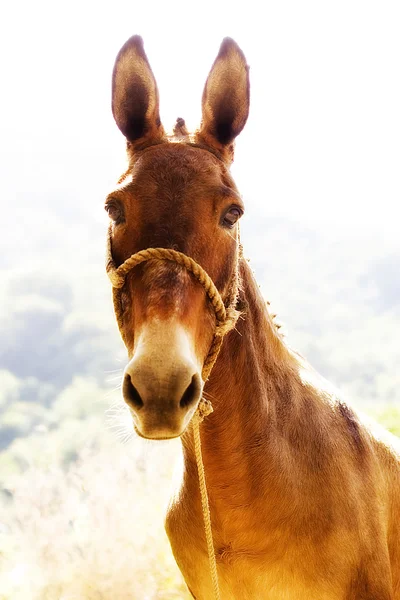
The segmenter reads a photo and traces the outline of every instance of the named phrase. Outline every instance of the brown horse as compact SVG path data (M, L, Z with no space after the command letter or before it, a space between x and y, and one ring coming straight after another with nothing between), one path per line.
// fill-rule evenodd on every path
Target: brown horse
M237 264L238 221L244 211L243 201L230 174L234 141L246 123L249 107L248 67L243 53L233 40L225 38L207 80L202 99L202 123L197 133L189 137L182 120L178 120L174 137L167 137L160 122L157 86L139 36L129 39L119 53L114 67L112 108L117 125L127 139L129 168L105 203L111 220L111 244L113 259L118 267L135 252L151 247L173 248L196 260L211 277L224 299L239 268L240 288L237 307L242 312L235 329L227 334L214 369L205 385L200 374L215 332L215 315L203 288L187 270L173 262L151 260L130 270L121 292L118 318L130 359L123 378L123 397L130 407L135 431L144 438L163 439L182 436L184 463L181 485L170 506L165 524L174 555L194 598L208 600L213 597L208 564L193 443L191 420L203 393L212 400L214 412L200 425L221 594L223 600L361 600L400 600L400 455L390 434L378 436L348 406L335 396L300 356L290 350L274 324L247 263L241 258Z

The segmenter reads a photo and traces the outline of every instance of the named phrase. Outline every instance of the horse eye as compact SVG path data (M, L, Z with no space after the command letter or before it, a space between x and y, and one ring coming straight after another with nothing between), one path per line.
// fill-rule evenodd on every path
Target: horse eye
M105 206L105 210L107 211L108 215L114 222L118 224L124 220L124 216L122 207L121 206L117 201L108 201Z
M223 219L223 224L225 227L232 228L239 219L242 216L243 212L239 207L234 206L229 209L229 210L225 215Z

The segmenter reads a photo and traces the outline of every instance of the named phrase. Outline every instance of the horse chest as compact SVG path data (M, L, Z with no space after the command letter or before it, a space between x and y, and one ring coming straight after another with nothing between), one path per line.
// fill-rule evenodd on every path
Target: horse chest
M240 546L227 540L237 540L238 536L230 535L233 531L241 537L244 528L238 524L232 523L223 536L220 531L215 533L216 552L221 596L224 600L301 600L316 598L320 600L345 600L342 586L338 579L333 585L325 580L323 572L319 573L320 565L316 563L314 550L309 555L296 544L291 545L284 534L281 543L269 540L267 531L252 542L250 536L247 545ZM213 596L208 558L206 552L201 514L180 510L178 505L167 517L167 531L177 563L193 596L198 600L211 600ZM303 568L306 563L309 568Z
M311 584L298 575L297 571L289 561L281 561L277 566L261 559L248 559L235 556L230 550L224 550L218 557L218 566L219 582L221 598L225 600L309 600L314 597L320 600L345 600L345 594L338 586L332 587L321 579ZM193 547L187 547L185 553L177 552L176 557L180 568L193 597L197 600L210 600L214 597L211 583L208 559L204 554L199 552Z

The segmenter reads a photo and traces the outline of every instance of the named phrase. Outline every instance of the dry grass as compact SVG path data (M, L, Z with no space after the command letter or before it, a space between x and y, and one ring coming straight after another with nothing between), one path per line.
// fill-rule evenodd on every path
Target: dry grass
M132 440L127 446L115 445L94 454L83 452L78 462L67 471L57 467L46 470L32 468L16 479L12 487L13 498L3 502L0 509L0 600L169 600L190 598L173 558L163 527L163 517L170 489L171 467L177 446L144 444L138 440Z
M173 467L179 454L179 442L146 442L133 435L124 410L117 403L109 412L109 429L116 430L114 437L106 433L102 417L94 415L83 419L60 419L60 428L15 440L6 454L0 455L1 481L7 480L8 493L0 497L0 600L183 600L191 598L174 561L163 527L163 518L170 493ZM396 433L400 432L400 411L393 405L377 416ZM65 468L65 458L72 456L71 449L77 450L79 457L69 468ZM17 464L30 465L22 474L15 474ZM14 471L14 475L8 476L7 464ZM68 397L69 411L73 400ZM127 443L116 442L116 437Z

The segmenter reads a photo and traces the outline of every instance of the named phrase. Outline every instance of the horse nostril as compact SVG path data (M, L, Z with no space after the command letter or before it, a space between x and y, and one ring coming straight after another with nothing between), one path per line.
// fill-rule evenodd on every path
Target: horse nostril
M192 404L198 400L199 393L200 387L198 377L199 376L193 375L191 382L185 391L180 401L180 407L183 408L188 407Z
M127 373L124 378L123 387L123 396L126 402L134 407L138 409L142 408L144 404L141 398L139 393L133 384L131 380L131 376Z

